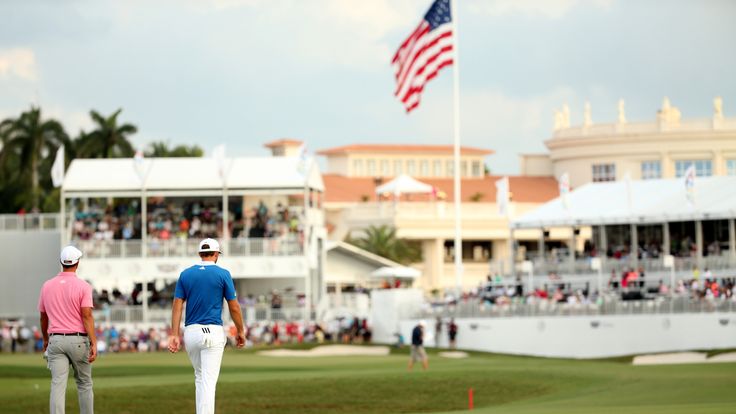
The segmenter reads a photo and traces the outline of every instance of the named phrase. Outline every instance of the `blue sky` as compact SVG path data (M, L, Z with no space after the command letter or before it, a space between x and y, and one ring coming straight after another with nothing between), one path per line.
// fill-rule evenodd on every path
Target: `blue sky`
M0 118L16 115L33 102L39 102L48 115L61 119L71 134L90 126L88 111L94 109L107 113L123 107L123 119L140 126L133 143L141 147L153 140L202 145L206 150L224 142L232 155L264 155L263 142L284 136L306 140L310 151L350 143L452 143L452 69L446 69L425 91L421 107L408 116L392 95L394 85L390 60L396 47L415 26L431 0L275 0L49 1L5 0L0 5ZM736 24L736 2L725 0L684 1L628 0L462 0L459 4L462 131L463 144L496 150L488 162L494 173L518 173L518 153L542 152L552 129L552 112L566 102L570 105L573 125L581 122L584 102L590 100L594 122L612 122L616 117L616 100L624 98L629 121L653 120L665 94L686 118L711 116L713 96L723 96L726 116L736 115Z

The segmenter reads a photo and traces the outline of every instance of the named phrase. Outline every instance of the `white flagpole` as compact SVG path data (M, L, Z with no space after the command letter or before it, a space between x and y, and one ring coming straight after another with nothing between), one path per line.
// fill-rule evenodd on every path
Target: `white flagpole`
M461 173L460 168L461 164L460 159L460 111L459 78L459 46L458 15L457 0L450 0L451 6L451 19L454 45L453 46L454 55L453 60L453 87L454 121L454 186L455 220L454 261L455 265L457 300L462 292L463 273L462 262L461 211Z

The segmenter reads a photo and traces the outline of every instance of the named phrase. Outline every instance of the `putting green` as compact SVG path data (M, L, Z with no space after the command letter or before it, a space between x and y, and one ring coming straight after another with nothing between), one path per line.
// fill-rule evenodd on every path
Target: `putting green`
M256 355L253 351L226 351L217 394L217 408L220 413L424 413L466 410L468 388L473 388L476 413L732 413L736 404L736 363L667 366L631 366L627 360L579 361L517 357L471 353L467 359L444 359L430 351L430 371L406 372L408 356L405 350L377 357L274 358ZM176 355L159 353L105 355L94 365L96 413L158 414L177 412L194 412L194 391L192 370L184 352ZM5 414L48 412L49 374L40 355L0 355L0 411ZM71 379L66 401L68 413L77 412L76 393Z

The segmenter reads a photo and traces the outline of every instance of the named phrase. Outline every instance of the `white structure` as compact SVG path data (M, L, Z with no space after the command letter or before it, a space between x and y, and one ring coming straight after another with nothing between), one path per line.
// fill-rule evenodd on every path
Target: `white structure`
M62 244L77 243L85 254L84 266L80 267L80 276L92 280L97 287L110 287L142 282L144 298L148 284L143 281L175 279L183 269L197 260L196 249L199 237L188 237L189 225L154 235L148 234L159 225L154 222L156 215L171 216L172 205L183 200L198 207L206 200L213 205L211 232L221 239L224 253L220 263L231 271L239 293L264 294L276 289L292 288L304 296L305 309L312 309L323 294L324 241L326 236L322 206L323 182L317 165L310 159L283 156L277 157L215 159L197 158L113 159L75 159L70 166L61 189L62 215L66 217L62 232ZM140 238L131 237L115 239L105 223L105 231L98 230L87 240L80 236L78 228L84 225L82 216L91 199L105 199L108 210L114 208L116 199L126 199L130 206L140 206L136 224L129 225L140 230ZM271 228L266 236L252 237L248 232L248 212L260 210L273 212L278 209L294 223L284 223L282 230ZM245 226L236 238L231 233L236 226L236 213Z
M567 228L571 237L570 245L578 247L585 242L591 247L590 255L600 257L614 267L605 267L606 272L623 267L644 267L648 270L665 270L665 256L676 255L677 269L689 273L694 269L736 270L736 176L696 178L691 186L687 186L684 179L665 179L611 182L586 184L568 194L566 203L559 197L509 223L513 231L538 229L540 247L537 251L545 251L543 234L554 228ZM564 273L584 273L592 271L591 262L584 257L579 260L568 254L568 265L559 266ZM615 259L606 254L616 247L614 244L628 244L629 253ZM549 258L536 257L537 267L549 265ZM623 237L616 242L611 237L614 231ZM687 247L680 247L683 239L689 240Z
M698 176L736 175L736 117L725 117L723 99L717 96L713 102L713 115L709 118L687 119L669 99L665 97L654 119L643 122L632 122L626 117L624 100L618 101L618 116L616 122L602 123L593 123L591 104L585 104L580 125L571 125L564 110L555 112L553 135L544 143L550 152L543 154L521 154L521 174L526 175L558 177L564 173L569 173L571 186L575 188L592 181L611 181L622 180L628 174L633 180L681 177L690 164L696 166Z

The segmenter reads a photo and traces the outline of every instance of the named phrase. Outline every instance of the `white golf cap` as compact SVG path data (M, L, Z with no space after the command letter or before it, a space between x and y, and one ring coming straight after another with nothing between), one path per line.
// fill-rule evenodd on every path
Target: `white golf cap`
M206 252L217 252L222 253L220 250L220 246L216 239L208 238L203 240L199 243L199 247L198 251L199 253Z
M420 320L418 324L418 325L422 327L426 327L426 322L424 320Z
M77 264L79 260L83 255L81 251L75 247L70 245L65 247L61 250L60 257L60 261L62 265L67 266L71 266Z

